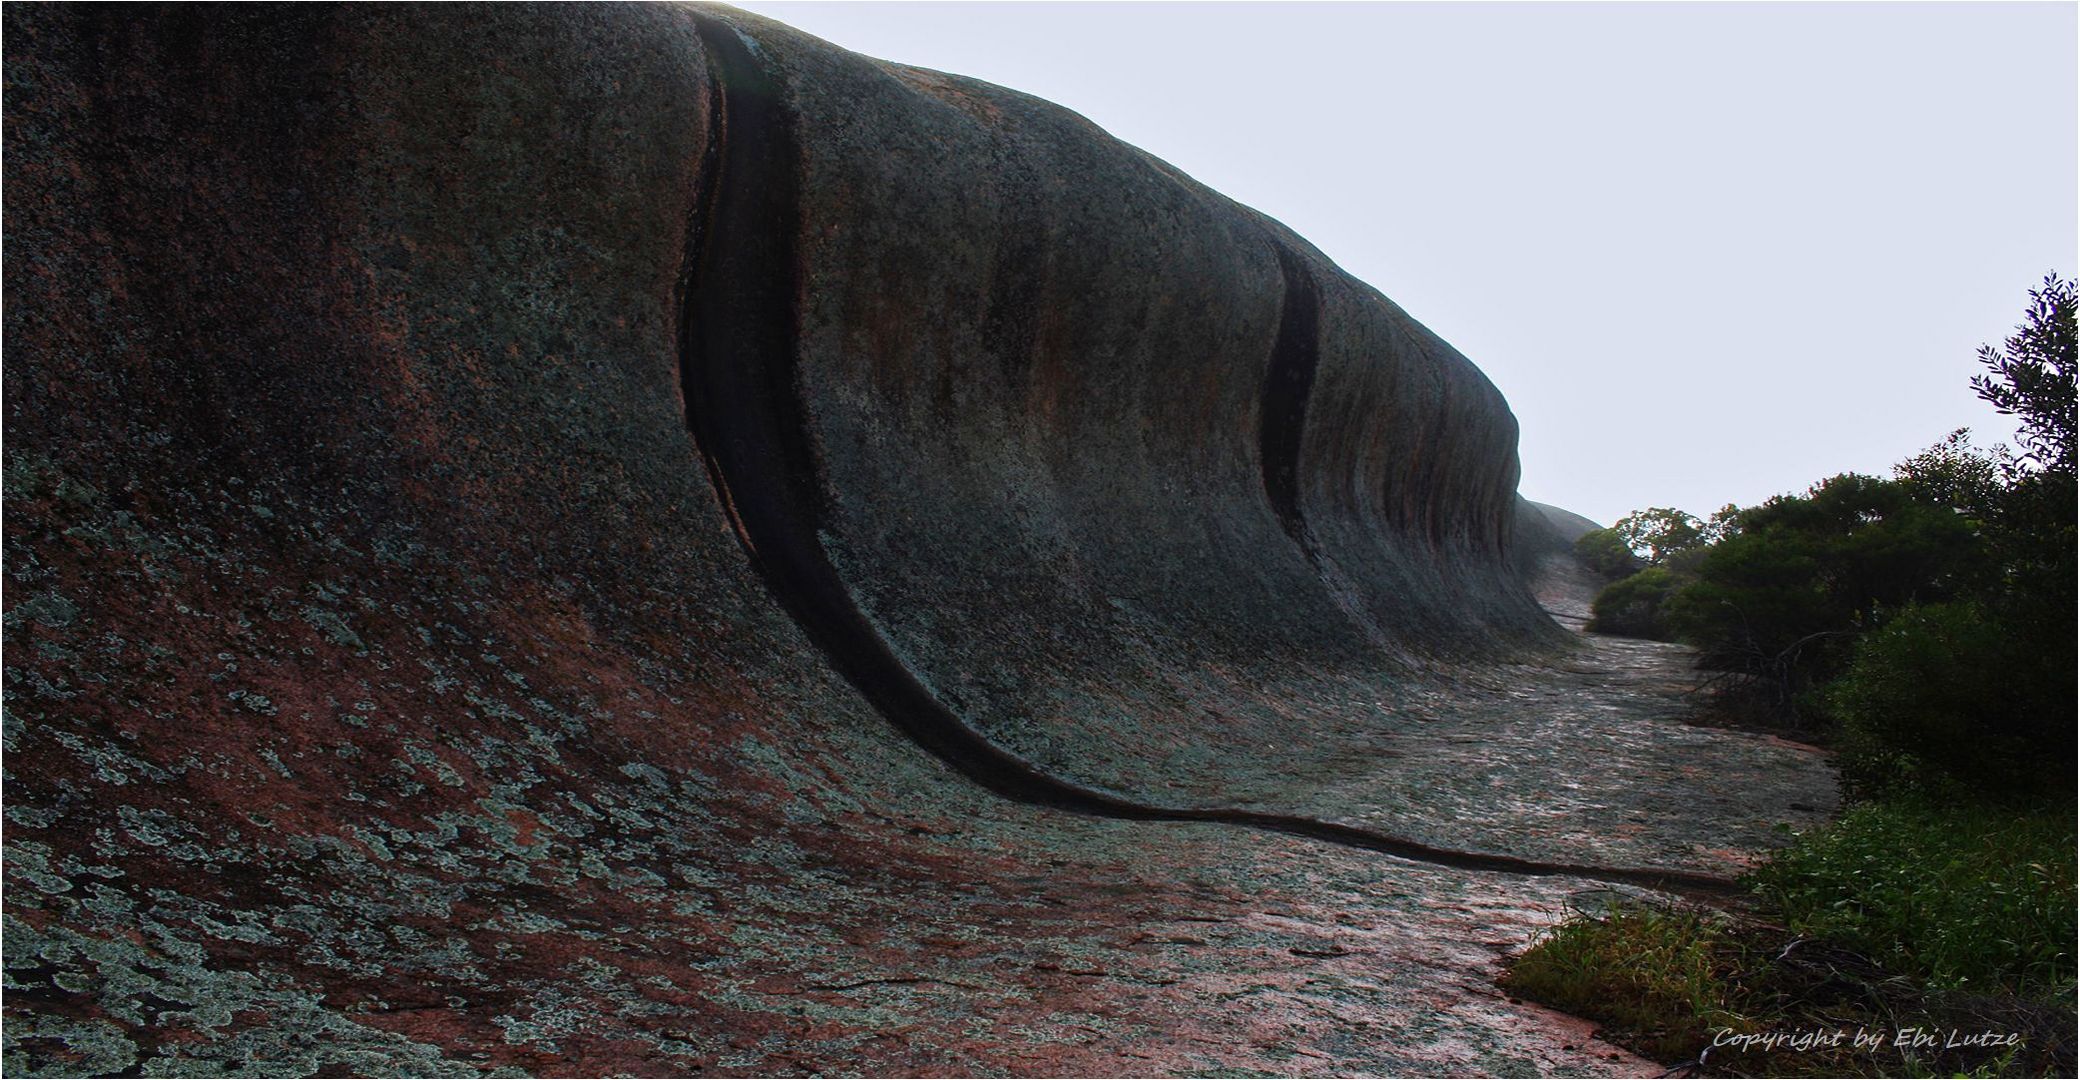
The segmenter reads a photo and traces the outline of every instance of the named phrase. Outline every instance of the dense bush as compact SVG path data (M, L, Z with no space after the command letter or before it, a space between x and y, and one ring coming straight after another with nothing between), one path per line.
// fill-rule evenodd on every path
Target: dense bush
M1853 797L1879 797L1904 791L2010 800L2038 798L2070 784L2075 749L2070 652L2027 648L2025 639L1979 603L1960 603L1909 606L1857 640L1847 671L1827 688L1828 703L1840 725L1838 758L1844 786Z
M1645 561L1633 553L1615 529L1603 528L1586 532L1576 540L1574 548L1578 559L1593 572L1607 581L1613 581L1627 576L1644 567Z
M1650 567L1609 585L1594 600L1588 629L1594 632L1661 641L1675 640L1663 612L1668 600L1682 585L1682 580L1666 568Z
M2075 285L2054 276L2032 292L2026 321L2001 349L1982 348L1979 358L1987 373L1972 381L1980 397L2019 420L2022 457L1972 450L1961 431L1898 467L1900 485L1924 504L1944 506L1974 530L1973 566L1942 583L1957 603L1931 603L1945 598L1937 590L1922 594L1857 640L1849 667L1827 692L1841 725L1843 779L1850 793L1864 798L1941 788L1953 796L2010 801L2072 795L2075 687L2080 674L2075 637L2075 374L2076 366Z
M1855 635L1879 622L1887 607L1952 599L1985 575L1984 545L1974 521L1948 507L1920 500L1901 482L1845 473L1816 485L1803 495L1776 497L1739 515L1740 531L1711 546L1696 566L1696 580L1668 600L1666 620L1680 638L1700 648L1700 665L1754 679L1793 720L1811 725L1822 713L1809 691L1840 672L1851 652Z

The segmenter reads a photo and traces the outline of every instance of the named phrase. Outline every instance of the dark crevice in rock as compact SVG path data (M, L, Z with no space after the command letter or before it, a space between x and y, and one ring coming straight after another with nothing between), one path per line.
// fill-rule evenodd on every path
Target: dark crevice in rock
M1438 848L1356 827L1286 815L1217 808L1170 808L1148 805L1055 778L995 745L941 703L896 655L860 609L821 544L826 514L822 475L797 386L797 154L782 87L735 28L709 15L697 21L711 72L710 140L682 278L680 361L686 420L725 512L765 586L838 672L907 737L980 786L1008 799L1092 815L1133 820L1224 823L1305 837L1457 869L1539 876L1568 876L1691 892L1724 893L1734 887L1726 879L1694 873L1570 865ZM1288 297L1266 395L1265 484L1291 533L1305 535L1298 505L1297 445L1314 366L1317 295L1311 278L1281 244Z
M1134 806L1048 778L975 733L935 698L894 654L857 606L820 542L825 513L821 475L796 388L794 148L779 86L732 27L702 16L699 32L714 75L715 122L723 149L701 196L700 221L693 229L681 330L681 367L687 419L726 513L768 590L844 677L907 735L966 776L1005 797L1097 813L1126 813Z
M1284 297L1273 349L1260 397L1259 447L1265 494L1286 533L1313 558L1317 556L1300 506L1299 463L1308 402L1314 383L1318 359L1319 296L1313 277L1284 243L1273 240L1284 284Z

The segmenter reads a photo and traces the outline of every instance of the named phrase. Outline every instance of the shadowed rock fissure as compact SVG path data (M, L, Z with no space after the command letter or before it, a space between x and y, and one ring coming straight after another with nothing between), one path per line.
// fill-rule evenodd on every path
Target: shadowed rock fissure
M1259 440L1260 460L1265 494L1286 533L1313 559L1317 556L1300 507L1298 465L1308 401L1314 383L1318 359L1318 329L1319 297L1312 277L1283 243L1273 239L1285 288L1281 315L1261 394Z
M765 586L842 676L905 735L972 781L1007 799L1092 815L1134 820L1224 823L1295 835L1452 868L1536 876L1570 876L1688 892L1723 893L1734 887L1726 878L1693 873L1570 865L1440 848L1347 825L1291 816L1220 808L1166 808L1141 803L1049 776L994 744L942 704L892 651L855 602L819 540L825 514L822 478L796 384L797 202L794 144L781 86L738 30L704 16L697 21L711 71L710 132L681 284L680 364L687 423L723 508ZM1288 293L1271 372L1267 375L1262 434L1266 490L1288 531L1306 547L1298 500L1297 456L1306 398L1313 380L1316 299L1311 277L1280 244Z

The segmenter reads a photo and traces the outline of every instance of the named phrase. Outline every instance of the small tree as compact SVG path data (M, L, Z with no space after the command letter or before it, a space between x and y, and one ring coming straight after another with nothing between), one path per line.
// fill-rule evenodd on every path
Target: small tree
M1973 389L2002 414L2016 416L2021 422L2018 439L2026 450L2022 457L2044 469L2072 476L2075 470L2076 376L2075 282L2047 274L2041 289L2030 289L2030 304L2023 323L2000 349L1982 345L1978 360L1989 372L1972 378Z
M2011 460L2004 447L1982 450L1970 444L1968 428L1959 428L1934 445L1900 462L1894 469L1894 478L1915 498L1930 505L1949 508L1979 520L1989 519L1996 511L2002 491L2002 477Z
M1741 529L1741 518L1744 511L1735 504L1729 503L1712 514L1710 518L1703 523L1701 530L1701 538L1704 545L1708 546L1737 535Z
M1577 539L1574 549L1579 560L1604 580L1613 581L1627 576L1643 568L1644 563L1612 528L1599 528L1585 533Z
M1612 528L1633 552L1645 558L1650 565L1662 566L1673 556L1702 546L1705 542L1705 523L1683 511L1666 507L1653 507L1626 515L1616 522Z
M2001 349L1982 345L1978 360L1987 371L1971 380L1977 395L2020 421L2018 439L2027 450L2018 461L2002 462L2003 489L1996 500L1990 530L2006 574L2004 586L1993 600L2008 620L2045 639L2048 647L2070 653L2075 596L2076 496L2075 451L2076 403L2075 378L2080 341L2076 341L2076 285L2054 273L2046 277L2041 288L2030 290L2025 319Z

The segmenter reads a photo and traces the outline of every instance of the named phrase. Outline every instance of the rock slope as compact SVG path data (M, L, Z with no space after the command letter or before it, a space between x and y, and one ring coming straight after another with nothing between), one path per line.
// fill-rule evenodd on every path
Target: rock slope
M1514 423L1496 390L1453 349L1286 231L1048 103L974 81L872 61L725 7L8 6L5 32L6 1071L21 1075L193 1072L460 1075L734 1072L1578 1071L1645 1067L1487 989L1487 970L1579 882L1450 869L1219 821L1109 820L1092 798L1160 819L1203 809L1396 833L1491 859L1720 871L1692 799L1610 851L1590 832L1548 828L1524 791L1427 800L1392 765L1434 721L1537 741L1510 687L1571 655L1518 572ZM1795 753L1711 732L1697 749L1806 768Z

